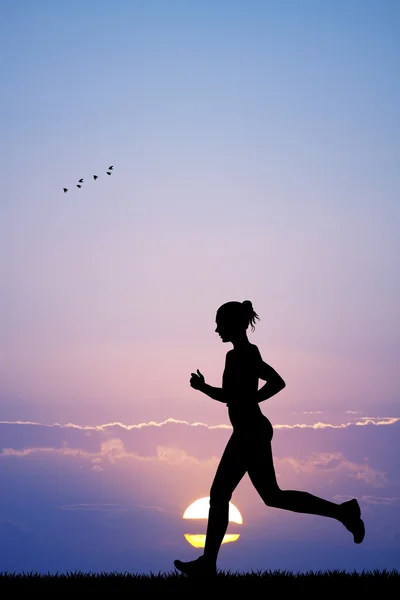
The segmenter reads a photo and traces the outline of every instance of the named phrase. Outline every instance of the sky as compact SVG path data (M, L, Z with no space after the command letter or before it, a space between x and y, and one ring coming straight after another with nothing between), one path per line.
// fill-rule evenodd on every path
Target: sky
M185 533L205 533L206 520L183 521L184 510L197 499L207 497L218 462L231 432L226 406L189 387L190 374L199 368L208 384L220 387L228 344L223 344L215 331L215 312L225 301L250 299L260 318L249 338L286 382L286 389L260 406L274 426L273 448L278 481L282 489L303 489L338 503L357 496L366 521L367 535L362 545L353 544L350 533L335 521L266 508L246 477L232 498L244 521L228 525L240 539L221 548L219 567L232 570L271 569L302 570L400 568L400 468L398 454L400 407L397 379L400 350L400 175L400 6L395 0L281 1L115 0L3 1L1 23L0 159L2 178L0 206L0 494L0 571L168 571L176 558L187 561L200 555L184 538Z

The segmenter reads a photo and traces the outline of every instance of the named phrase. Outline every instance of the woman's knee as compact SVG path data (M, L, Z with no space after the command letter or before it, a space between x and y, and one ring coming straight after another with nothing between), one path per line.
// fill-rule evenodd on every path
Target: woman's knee
M279 507L281 502L282 496L282 492L279 487L276 487L276 488L265 491L262 495L262 499L267 506L275 507Z
M219 486L212 486L210 490L210 505L220 505L229 504L232 497L232 492L223 488Z

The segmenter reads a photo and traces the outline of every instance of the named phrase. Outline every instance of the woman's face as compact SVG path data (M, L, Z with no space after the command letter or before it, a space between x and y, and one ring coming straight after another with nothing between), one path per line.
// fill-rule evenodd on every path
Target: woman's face
M217 328L216 326L215 332L218 333L221 338L222 342L227 342L232 341L232 337L234 337L239 331L237 324L235 324L233 319L230 315L217 313L216 320Z

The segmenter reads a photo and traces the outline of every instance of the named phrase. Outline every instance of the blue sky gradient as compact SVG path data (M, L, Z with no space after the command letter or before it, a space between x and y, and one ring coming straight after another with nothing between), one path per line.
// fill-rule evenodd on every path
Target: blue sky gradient
M209 384L220 386L226 351L215 332L215 311L225 301L250 299L261 318L249 338L286 381L285 391L261 406L276 428L277 460L284 487L298 486L339 501L356 495L368 517L371 536L361 548L354 548L335 522L308 528L310 517L281 514L279 527L246 482L237 492L237 504L245 517L239 542L224 546L220 563L231 568L375 568L399 566L399 466L395 458L400 407L397 379L400 350L399 204L400 190L400 5L393 0L310 1L117 1L71 0L67 2L8 0L2 3L1 39L0 154L2 189L0 204L0 475L7 483L0 507L0 569L24 570L166 570L175 558L194 552L183 538L182 512L195 498L206 496L229 430L218 428L218 443L211 442L212 426L229 425L226 407L189 388L190 373L199 368ZM191 425L148 426L126 438L130 425L171 420L206 424L192 445ZM110 447L100 445L102 425L108 425Z

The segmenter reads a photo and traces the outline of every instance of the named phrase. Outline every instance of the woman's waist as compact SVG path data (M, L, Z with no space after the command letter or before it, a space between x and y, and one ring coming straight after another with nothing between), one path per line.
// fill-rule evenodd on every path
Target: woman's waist
M267 439L272 440L273 434L273 426L269 420L261 411L260 407L258 405L249 410L234 410L229 406L229 418L234 431L240 435L245 437L250 436L251 437L261 435L265 436Z
M232 425L234 422L243 423L249 421L259 420L257 419L265 418L260 408L258 403L234 402L227 404L228 408L228 412Z

